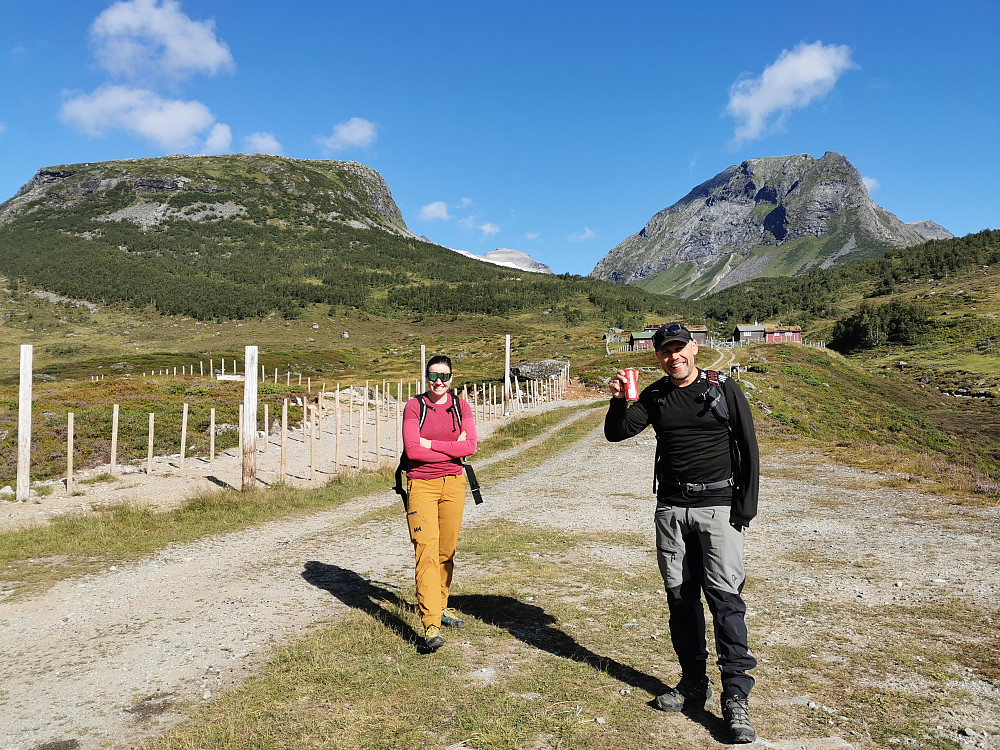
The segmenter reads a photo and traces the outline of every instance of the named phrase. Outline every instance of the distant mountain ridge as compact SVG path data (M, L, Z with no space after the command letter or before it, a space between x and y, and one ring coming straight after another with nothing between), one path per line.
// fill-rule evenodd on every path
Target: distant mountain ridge
M621 283L636 283L651 291L697 297L761 276L789 276L876 256L888 250L954 236L931 220L907 224L872 201L859 172L844 156L829 151L817 160L806 154L751 159L730 167L692 190L685 197L654 215L642 230L620 242L596 266L589 276Z
M455 251L467 257L504 267L538 273L545 273L550 274L554 273L549 266L533 259L526 252L505 248L498 248L495 250L479 255L460 250Z

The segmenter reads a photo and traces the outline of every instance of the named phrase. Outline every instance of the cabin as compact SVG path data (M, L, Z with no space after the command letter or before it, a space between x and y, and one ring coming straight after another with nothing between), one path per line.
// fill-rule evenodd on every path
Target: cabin
M802 339L801 327L797 326L767 326L765 332L766 341L769 343L783 343L792 342L801 343Z
M752 325L737 325L733 333L733 341L738 344L741 343L758 343L766 341L766 330L765 326L756 323Z
M702 325L688 325L684 326L689 330L693 338L700 346L706 344L708 333L707 327Z
M653 350L653 344L652 339L656 329L651 330L645 330L641 332L634 332L630 334L629 343L632 351Z

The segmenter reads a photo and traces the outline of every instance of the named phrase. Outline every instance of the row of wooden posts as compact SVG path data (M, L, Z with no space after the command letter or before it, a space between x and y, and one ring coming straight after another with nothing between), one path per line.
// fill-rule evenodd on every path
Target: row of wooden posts
M365 426L369 424L369 402L374 403L375 465L381 464L385 458L397 461L402 451L403 380L398 381L394 405L385 379L380 388L376 383L373 400L370 381L366 381L364 390L358 400L357 460L352 464L360 471L364 466ZM478 419L486 421L535 407L542 402L564 397L565 380L561 378L550 381L525 381L523 390L516 377L506 384L483 383L462 386L461 396L469 403ZM258 444L256 367L257 347L247 347L246 374L240 377L244 382L244 403L239 405L239 454L243 459L243 489L248 489L256 483L256 455L267 452L271 431L269 404L263 404L264 439L262 449ZM31 345L21 347L21 396L18 425L17 500L27 500L30 493ZM316 398L311 395L312 385L310 377L306 384L309 394L295 399L303 406L302 437L310 441L310 479L315 479L317 469L316 442L322 439L327 394L325 382ZM347 393L347 432L354 430L356 387L341 388L338 383L333 393L335 428L334 466L336 471L345 469L342 404ZM280 437L279 482L287 476L288 418L289 398L282 402ZM66 492L72 495L74 480L74 412L67 416L67 461ZM117 470L119 404L113 404L109 471L114 475ZM178 468L183 468L187 452L189 404L183 403ZM393 404L395 413L395 449L383 451L381 424L390 421ZM148 443L146 473L152 473L155 426L155 413L149 413ZM215 461L216 409L210 408L210 417L208 462ZM406 383L406 399L425 390L422 378ZM424 354L422 346L422 370Z

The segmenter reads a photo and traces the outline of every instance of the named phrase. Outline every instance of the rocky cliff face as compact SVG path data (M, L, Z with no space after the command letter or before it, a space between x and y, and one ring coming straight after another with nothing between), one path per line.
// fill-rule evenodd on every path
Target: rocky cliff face
M30 212L51 210L64 212L75 208L91 208L95 220L130 221L145 230L171 220L199 222L227 219L311 228L340 223L361 229L371 228L413 238L383 178L375 170L356 162L312 161L257 154L240 154L210 157L177 156L42 168L12 199L0 206L0 226Z
M653 291L692 296L717 291L757 276L791 275L879 254L890 248L922 243L932 234L948 237L952 235L931 221L907 225L871 201L860 175L844 156L828 151L820 160L804 155L752 159L731 167L693 189L686 197L652 217L645 227L613 248L593 269L591 277L624 283L639 283Z

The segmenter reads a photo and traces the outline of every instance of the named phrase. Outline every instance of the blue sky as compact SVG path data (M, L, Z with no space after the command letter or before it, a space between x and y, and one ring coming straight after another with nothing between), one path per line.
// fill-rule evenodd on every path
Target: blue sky
M42 166L181 153L269 152L298 158L357 160L381 172L411 229L445 246L480 253L500 247L522 250L560 272L587 274L606 252L700 182L749 157L835 151L844 154L867 180L874 200L906 221L932 219L958 235L1000 226L1000 0L971 0L947 8L939 2L739 3L607 2L399 2L142 0L17 3L6 0L0 18L0 202L9 198Z

